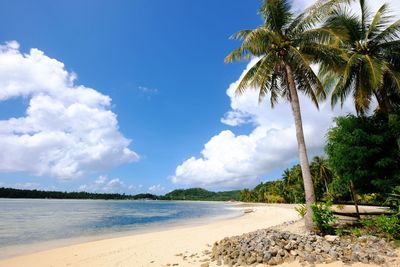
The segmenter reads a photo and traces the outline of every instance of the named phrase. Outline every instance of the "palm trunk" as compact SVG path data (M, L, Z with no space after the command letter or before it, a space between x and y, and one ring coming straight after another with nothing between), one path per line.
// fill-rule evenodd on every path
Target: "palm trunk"
M290 94L290 101L294 118L298 148L300 164L302 172L305 194L305 200L306 204L307 212L305 216L305 225L307 231L313 231L313 226L312 216L313 214L311 205L315 202L315 197L313 184L310 169L307 153L303 130L302 122L299 99L298 96L292 71L291 67L286 64L286 68L288 83Z
M391 104L389 100L389 97L385 88L384 87L378 92L374 91L375 96L378 103L379 108L381 112L387 116L391 113L393 112Z
M357 218L359 219L361 218L360 215L359 210L357 197L356 192L355 190L353 181L350 181L350 187L351 193L355 206Z

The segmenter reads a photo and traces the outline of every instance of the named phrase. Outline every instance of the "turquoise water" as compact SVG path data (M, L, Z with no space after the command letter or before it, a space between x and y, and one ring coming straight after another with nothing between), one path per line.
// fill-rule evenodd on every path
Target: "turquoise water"
M235 212L228 203L156 201L120 201L86 200L63 200L31 199L0 199L0 250L5 247L31 244L54 240L76 238L85 236L90 237L122 233L130 231L150 229L155 226L162 227L196 219L234 216Z

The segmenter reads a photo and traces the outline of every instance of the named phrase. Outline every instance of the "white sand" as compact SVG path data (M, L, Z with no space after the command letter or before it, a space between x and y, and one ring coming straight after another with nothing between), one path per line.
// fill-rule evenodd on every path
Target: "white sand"
M216 221L205 225L181 227L167 230L102 240L63 247L27 255L20 256L0 261L0 267L8 267L19 266L23 267L48 266L128 266L132 267L151 266L169 266L166 264L181 266L200 266L203 260L208 259L202 252L208 249L216 241L228 236L236 235L298 219L297 212L288 206L276 206L256 205L251 207L255 212L247 213L243 216L235 218ZM336 267L345 265L338 262L324 266ZM279 266L301 266L298 262ZM180 253L189 257L184 260ZM361 264L355 264L354 267L365 266ZM387 266L397 266L395 262ZM242 209L249 209L248 205ZM217 266L213 262L210 266Z

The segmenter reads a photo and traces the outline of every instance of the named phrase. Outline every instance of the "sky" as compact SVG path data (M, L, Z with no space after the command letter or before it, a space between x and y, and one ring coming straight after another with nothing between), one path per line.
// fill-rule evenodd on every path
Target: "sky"
M297 147L293 121L289 104L283 100L272 110L266 101L258 104L256 90L248 90L241 98L234 95L240 77L254 61L225 64L223 58L240 43L229 39L230 35L241 29L254 28L262 23L257 13L261 1L225 0L186 1L182 0L111 0L63 1L41 0L2 0L0 4L0 123L0 186L20 188L69 191L114 192L133 194L143 192L163 194L174 189L198 186L213 190L227 190L253 186L260 182L279 178L282 170L297 163ZM334 117L354 111L350 101L333 110L328 103L322 103L319 111L304 97L300 95L305 134L310 156L323 154L324 137ZM292 7L296 12L313 3L313 0L295 0ZM400 3L395 0L387 1L394 9L396 16L400 11ZM373 11L385 1L369 1Z

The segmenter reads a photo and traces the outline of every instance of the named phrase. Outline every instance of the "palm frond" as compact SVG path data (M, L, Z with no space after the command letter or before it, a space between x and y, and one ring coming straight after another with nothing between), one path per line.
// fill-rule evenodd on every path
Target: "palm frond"
M382 61L372 57L368 55L365 55L361 57L363 62L362 67L362 71L363 71L359 76L361 77L363 85L368 88L368 87L372 90L373 90L381 85L383 81L383 63Z
M359 2L361 10L361 22L363 35L365 36L365 34L367 31L368 18L370 17L370 13L369 9L366 4L365 1L366 0L359 0Z
M302 85L305 87L298 86L298 90L304 91L312 100L318 108L318 98L322 99L327 98L322 84L314 72L311 67L311 62L309 58L308 58L302 53L297 49L291 46L288 55L288 59L290 60L293 71L296 77L296 82L297 80L298 85Z
M366 40L371 39L372 39L381 32L393 16L388 15L388 6L387 4L383 4L378 10L372 20L365 37Z
M395 41L399 39L400 37L400 20L397 20L389 26L374 38L372 42L377 45L380 44L387 42Z
M354 85L355 89L354 91L353 89L353 97L355 105L356 111L359 114L365 114L365 113L369 108L373 92L374 91L366 90L366 89L363 78L360 74L359 76L356 77Z
M235 33L229 37L229 39L238 40L242 40L246 38L253 30L249 29L244 29L246 30L242 30Z
M257 61L255 65L250 68L245 74L241 80L236 90L236 94L240 95L244 93L244 91L250 87L253 88L258 88L260 91L260 95L265 95L266 91L265 92L262 90L268 90L270 86L271 82L271 77L274 72L275 68L275 64L277 63L277 57L273 53L269 53Z
M337 32L347 32L347 38L346 38L349 43L353 43L364 38L364 36L362 33L362 26L357 16L353 13L346 7L338 7L333 11L331 16L324 22L324 27L330 28Z
M319 64L325 66L327 69L328 67L333 71L340 72L346 64L347 60L348 60L347 55L342 49L334 45L326 45L315 43L311 43L306 45L298 47L302 54L303 53L312 57L314 64Z
M350 93L352 89L352 85L354 84L354 79L356 75L355 69L357 69L360 65L362 61L362 56L358 54L353 54L349 59L340 78L332 92L331 99L331 104L332 106L336 105L339 100L341 101L341 105L343 105L344 101L346 98Z
M271 43L279 41L279 36L275 33L268 29L264 27L259 27L253 30L249 30L241 31L233 35L233 38L243 38L243 41L240 47L231 52L224 60L226 63L230 63L234 61L244 60L248 60L252 57L256 57L261 56L268 50Z
M263 17L265 21L265 26L273 31L278 32L282 32L286 26L292 19L291 6L288 0L265 0L260 9L260 13Z
M274 73L271 77L270 95L270 104L273 109L278 100L279 95L280 96L279 92L278 79L278 75ZM260 93L259 102L262 100Z
M229 54L225 57L224 62L226 63L230 63L236 61L244 60L248 60L251 56L248 52L248 50L241 46L241 47L238 48L234 50Z
M316 25L322 22L325 18L329 16L335 8L341 4L351 2L351 0L318 0L315 4L306 9L292 21L292 23L288 26L287 33L294 36L306 30L310 29Z
M330 44L338 46L338 44L342 41L343 41L347 40L348 36L347 32L342 30L338 31L337 28L322 27L322 28L309 29L309 30L304 31L296 36L295 42L299 44L300 45L306 43L314 42L320 44Z

